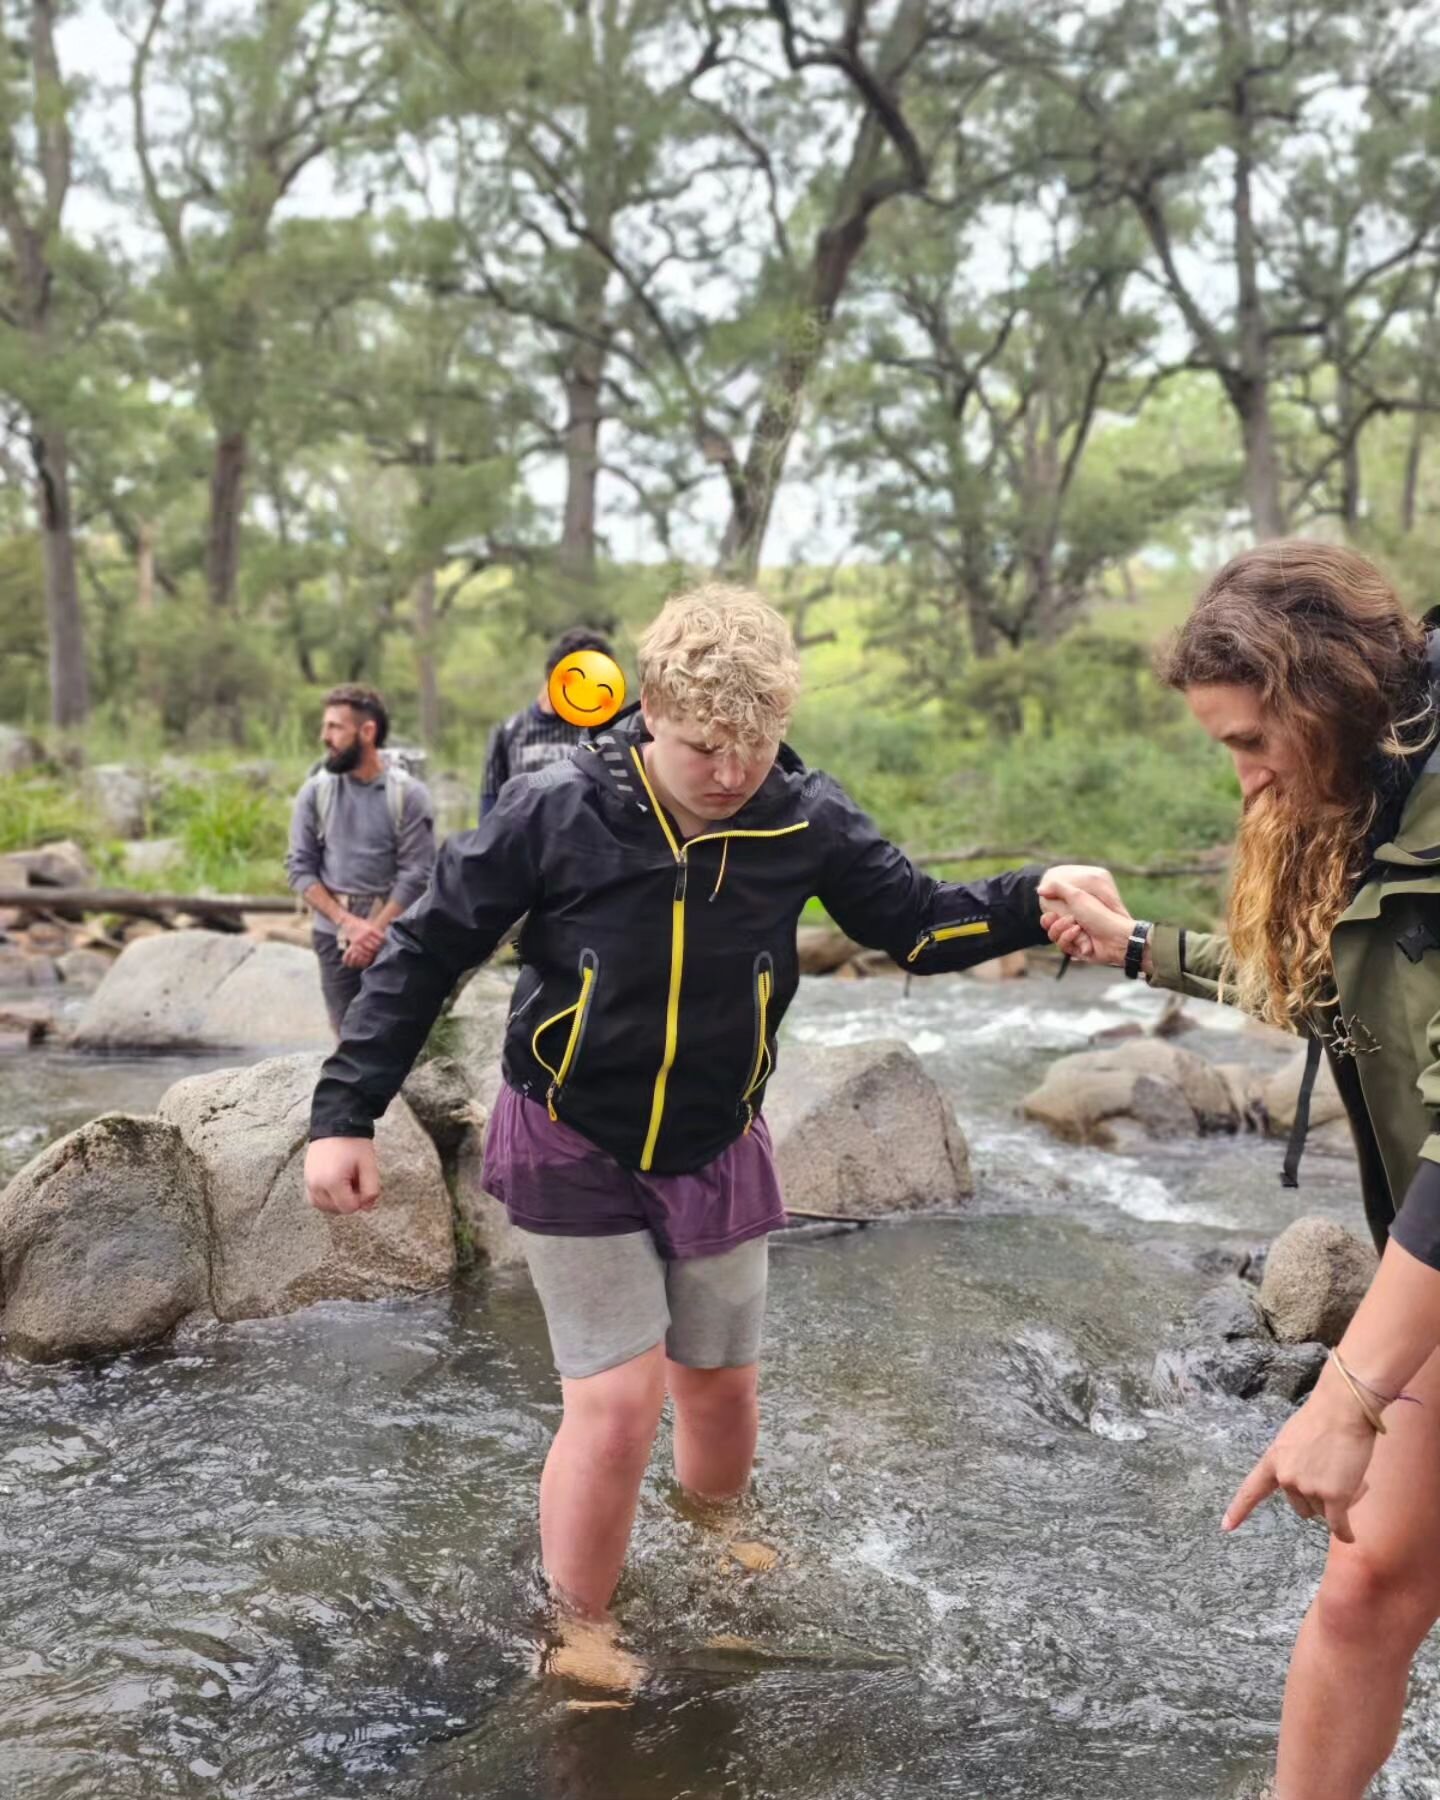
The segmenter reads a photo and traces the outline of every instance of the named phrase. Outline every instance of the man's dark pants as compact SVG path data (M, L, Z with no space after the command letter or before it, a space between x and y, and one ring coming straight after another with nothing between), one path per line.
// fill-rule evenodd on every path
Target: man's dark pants
M335 933L316 929L313 933L313 942L319 963L322 991L331 1024L338 1039L346 1010L361 990L364 969L345 967Z

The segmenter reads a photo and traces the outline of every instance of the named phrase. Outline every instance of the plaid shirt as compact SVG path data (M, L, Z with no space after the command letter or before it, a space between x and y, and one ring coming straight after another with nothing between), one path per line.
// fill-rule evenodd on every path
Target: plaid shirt
M506 781L515 776L536 771L564 757L587 736L586 728L568 723L555 714L543 711L537 702L493 728L489 741L481 791L479 813L481 820L493 808Z

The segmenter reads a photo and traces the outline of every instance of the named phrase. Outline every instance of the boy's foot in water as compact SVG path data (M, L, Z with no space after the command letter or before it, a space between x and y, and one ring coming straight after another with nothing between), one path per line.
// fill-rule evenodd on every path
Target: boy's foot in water
M732 1573L737 1566L749 1573L769 1573L780 1563L780 1552L771 1544L743 1535L742 1501L738 1499L710 1500L682 1490L679 1495L679 1510L708 1533L723 1542L716 1566Z
M559 1678L587 1687L618 1693L632 1693L641 1686L648 1672L645 1664L619 1642L619 1626L612 1618L588 1618L562 1611L557 1617L554 1638L540 1652L538 1674Z
M735 1538L725 1546L728 1557L748 1572L757 1573L768 1573L778 1566L780 1559L779 1552L772 1546L761 1541Z

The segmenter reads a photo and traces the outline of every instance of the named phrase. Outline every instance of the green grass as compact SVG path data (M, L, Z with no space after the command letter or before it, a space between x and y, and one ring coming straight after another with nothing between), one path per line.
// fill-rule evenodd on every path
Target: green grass
M52 776L27 773L0 777L0 853L71 839L88 848L95 844L99 836L97 824L73 784Z

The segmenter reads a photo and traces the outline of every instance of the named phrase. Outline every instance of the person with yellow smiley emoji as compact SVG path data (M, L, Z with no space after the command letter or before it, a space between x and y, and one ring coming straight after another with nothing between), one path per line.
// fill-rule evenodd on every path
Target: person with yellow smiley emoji
M1103 870L1023 868L969 883L939 881L909 862L830 776L809 768L784 740L801 674L787 621L751 591L712 583L670 600L639 642L640 699L558 761L508 784L478 830L447 840L427 894L393 926L315 1088L305 1175L314 1206L346 1215L380 1203L373 1124L397 1092L452 987L524 915L500 1090L489 1118L483 1180L518 1229L546 1315L564 1408L540 1483L540 1532L544 1569L566 1621L605 1619L622 1567L645 1468L667 1393L674 1405L676 1478L689 1494L722 1507L738 1503L749 1482L758 1429L758 1365L766 1289L766 1235L787 1220L762 1105L779 1056L778 1030L798 987L796 923L814 894L845 932L921 975L959 969L1045 940L1037 895L1043 878L1087 887L1111 905L1115 887ZM567 681L565 695L594 704L593 670Z
M493 809L506 782L568 757L585 736L587 729L609 722L624 702L624 677L615 662L612 646L602 634L587 627L574 627L556 639L545 657L545 678L534 701L493 728L487 748L479 809L481 821Z

